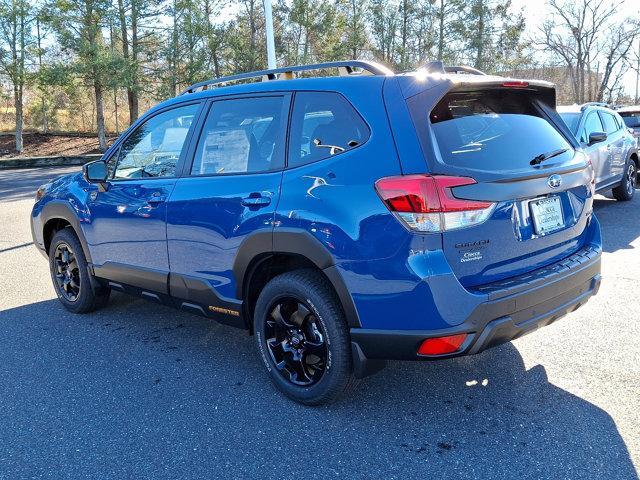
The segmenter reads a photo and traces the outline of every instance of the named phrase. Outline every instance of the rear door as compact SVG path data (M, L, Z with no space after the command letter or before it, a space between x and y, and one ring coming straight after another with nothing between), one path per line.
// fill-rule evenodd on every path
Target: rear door
M474 286L518 275L543 266L572 254L585 243L585 229L590 215L592 198L591 177L584 154L574 149L574 141L554 109L547 89L539 91L516 82L516 88L485 87L474 85L473 90L449 92L432 107L423 111L417 103L411 106L414 122L428 122L428 129L418 128L423 136L423 148L428 152L427 161L432 174L473 178L467 185L455 178L446 195L461 199L492 203L493 210L484 223L460 228L459 217L465 217L460 211L452 229L445 228L442 234L443 249L449 263L463 285Z
M255 232L272 232L274 212L278 202L284 159L285 140L290 99L290 94L270 94L219 99L212 101L192 153L192 163L186 167L185 177L178 179L168 204L167 217L168 250L171 273L171 294L209 309L236 297L236 284L232 269L239 246L248 235Z

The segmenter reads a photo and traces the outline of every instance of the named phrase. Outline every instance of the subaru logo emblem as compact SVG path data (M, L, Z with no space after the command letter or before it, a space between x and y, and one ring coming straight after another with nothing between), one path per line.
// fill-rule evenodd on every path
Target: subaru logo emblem
M552 188L557 188L561 186L562 182L562 178L560 175L554 174L555 175L551 175L548 179L548 185Z

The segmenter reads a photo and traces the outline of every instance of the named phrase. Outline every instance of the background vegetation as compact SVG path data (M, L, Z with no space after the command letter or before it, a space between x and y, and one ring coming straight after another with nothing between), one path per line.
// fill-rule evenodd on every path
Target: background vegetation
M120 132L152 104L179 93L186 86L208 78L266 68L265 29L262 0L43 0L0 0L0 129L16 131L16 151L22 151L22 129L96 132L101 148L106 148L107 132ZM299 64L351 58L374 59L398 71L412 70L429 60L440 59L449 64L467 64L488 72L543 78L562 83L561 100L581 102L589 100L623 100L622 77L631 69L640 70L638 18L624 18L629 5L623 0L548 0L549 14L537 32L526 34L524 15L505 0L279 0L273 4L278 65Z

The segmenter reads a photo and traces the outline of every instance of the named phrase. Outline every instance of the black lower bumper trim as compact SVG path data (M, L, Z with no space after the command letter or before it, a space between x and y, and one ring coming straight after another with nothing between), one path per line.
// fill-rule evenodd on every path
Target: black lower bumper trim
M578 265L570 272L564 272L545 282L537 283L526 290L516 286L515 293L510 295L504 289L499 296L480 305L466 321L460 325L447 329L423 331L407 330L388 330L351 328L351 341L359 348L359 355L369 359L408 360L426 360L453 357L479 353L489 348L513 340L539 328L550 324L585 304L588 299L597 293L601 283L600 266L600 254ZM418 348L425 339L463 333L469 334L458 352L437 356L422 356L417 354Z

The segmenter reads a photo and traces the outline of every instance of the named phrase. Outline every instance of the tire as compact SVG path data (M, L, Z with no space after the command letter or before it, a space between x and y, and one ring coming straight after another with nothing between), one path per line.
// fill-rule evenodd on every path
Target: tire
M107 303L111 289L107 287L100 287L89 272L88 265L79 239L71 228L65 228L55 233L49 249L49 265L53 285L59 300L68 311L79 314L93 311L103 307Z
M339 300L326 278L319 272L304 269L285 273L274 278L264 287L257 300L253 324L256 342L260 355L275 386L291 399L306 405L319 405L333 402L355 385L349 332Z
M633 198L637 184L637 174L638 176L637 165L633 159L628 159L624 171L623 178L620 185L617 187L613 188L612 192L615 199L619 201L629 201Z

